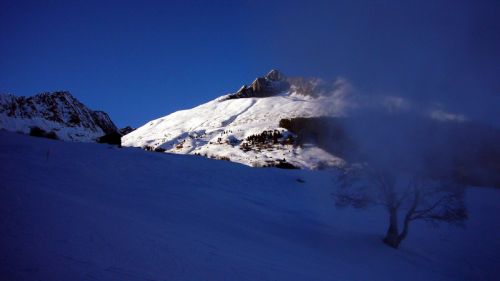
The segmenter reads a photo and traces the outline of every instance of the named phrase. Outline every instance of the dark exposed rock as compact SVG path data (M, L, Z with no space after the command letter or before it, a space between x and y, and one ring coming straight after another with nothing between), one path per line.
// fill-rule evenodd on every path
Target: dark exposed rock
M118 130L117 128L107 113L102 111L94 111L92 116L96 124L107 134L114 132Z
M58 139L57 135L54 131L48 132L38 127L31 127L29 135L31 136L42 137L56 140Z
M273 69L268 74L263 77L259 77L254 80L250 86L244 85L235 93L228 96L227 99L247 98L256 97L260 98L272 96L289 91L299 95L317 97L334 93L339 87L344 86L342 83L346 81L342 79L338 79L328 82L318 78L292 77L287 77L277 70Z
M282 169L300 169L300 168L286 161L286 159L281 159L273 161L268 161L268 164L263 167L274 167Z
M121 137L135 130L132 127L128 126L127 127L119 129L119 130L112 131L100 137L97 141L100 143L104 143L121 146Z
M259 77L249 86L244 85L234 94L229 95L228 99L244 98L257 97L267 97L276 95L286 91L290 88L290 84L286 81L286 77L277 70L272 70L264 77Z
M117 131L123 136L130 133L136 129L129 126L122 128Z
M282 81L286 79L286 78L282 73L275 69L272 69L265 77L265 78L271 81Z
M275 167L283 169L299 169L299 167L293 166L295 165L289 163L285 161L279 161L278 164L275 165Z
M122 135L119 132L115 131L116 132L112 132L98 138L97 142L100 143L104 143L121 146L121 139Z
M157 152L158 152L162 153L166 151L167 150L161 147L157 147L152 151Z

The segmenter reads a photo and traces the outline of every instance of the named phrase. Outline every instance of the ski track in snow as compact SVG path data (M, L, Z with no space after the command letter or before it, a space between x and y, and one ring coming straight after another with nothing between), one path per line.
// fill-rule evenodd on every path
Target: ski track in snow
M238 117L242 115L250 109L256 102L256 100L251 100L251 104L249 105L240 112L239 113L232 116L225 121L221 122L221 127L226 127L231 125Z

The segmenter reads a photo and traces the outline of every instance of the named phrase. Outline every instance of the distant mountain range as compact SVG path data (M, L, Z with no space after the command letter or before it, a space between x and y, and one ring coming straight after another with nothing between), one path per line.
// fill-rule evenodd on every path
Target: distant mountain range
M232 161L255 167L270 167L320 169L331 167L342 167L350 163L363 162L370 158L382 159L391 154L398 159L398 166L408 166L423 165L438 177L453 177L471 185L500 186L500 131L482 124L469 121L463 116L449 113L441 109L432 111L411 111L406 100L395 97L384 98L367 106L344 78L328 81L316 78L288 77L276 70L272 70L266 75L232 93L221 96L211 101L188 110L182 110L148 122L136 130L128 127L119 130L105 112L91 110L68 92L43 93L32 97L16 97L12 95L0 95L0 129L32 134L72 141L95 141L141 148L150 151L197 155L209 158ZM409 151L413 153L412 158L405 158L403 154Z
M100 111L94 111L90 109L66 91L61 92L43 93L30 97L18 97L8 94L4 94L0 95L0 129L25 133L30 133L35 129L50 133L59 139L73 141L95 141L100 137L117 131L117 128L107 113Z
M244 85L236 92L222 96L191 109L178 111L161 118L151 121L121 138L122 146L140 147L152 151L199 155L206 157L236 162L255 167L268 167L321 169L331 167L341 167L349 163L363 162L370 158L380 159L390 157L397 159L400 166L412 167L419 165L426 167L436 177L452 177L471 185L500 186L500 131L484 125L469 121L462 115L448 113L443 110L412 110L408 101L397 97L383 97L368 104L353 90L351 85L344 79L329 81L316 78L287 77L275 69L266 75L255 79L249 86Z

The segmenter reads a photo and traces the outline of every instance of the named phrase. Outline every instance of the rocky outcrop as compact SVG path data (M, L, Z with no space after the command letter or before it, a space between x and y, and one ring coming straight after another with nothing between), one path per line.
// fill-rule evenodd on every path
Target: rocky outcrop
M102 143L104 143L121 146L121 138L125 135L135 130L135 129L129 126L107 133L105 134L107 135L102 136L97 139L97 142Z
M96 124L107 134L114 132L118 130L117 128L107 113L102 111L94 111L93 118Z
M123 136L128 134L134 131L136 129L129 126L126 126L126 127L119 129L118 132Z
M228 95L226 99L249 98L260 98L273 96L287 92L291 94L295 94L305 96L309 96L315 98L322 96L327 96L332 94L343 85L344 80L340 78L328 82L322 79L317 78L295 77L287 77L279 71L273 69L266 76L256 78L249 86L243 85L236 93Z
M284 81L286 78L282 73L275 69L272 69L265 77L266 79L272 81Z
M284 75L277 70L271 70L266 76L262 77L258 77L250 86L244 85L235 93L228 96L228 99L244 98L257 97L266 97L273 96L286 91L290 88L290 85L286 79Z

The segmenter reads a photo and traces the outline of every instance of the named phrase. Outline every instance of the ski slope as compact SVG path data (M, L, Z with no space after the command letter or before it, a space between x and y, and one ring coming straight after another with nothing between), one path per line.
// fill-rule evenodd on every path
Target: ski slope
M239 164L184 155L164 154L129 148L120 149L105 145L55 141L0 131L0 226L0 280L308 280L499 280L497 269L500 259L499 189L471 188L467 195L470 218L465 229L443 225L439 229L416 223L412 227L409 237L398 251L388 247L379 241L386 228L386 216L382 209L356 210L335 208L330 195L334 187L332 172L299 170L255 169Z

